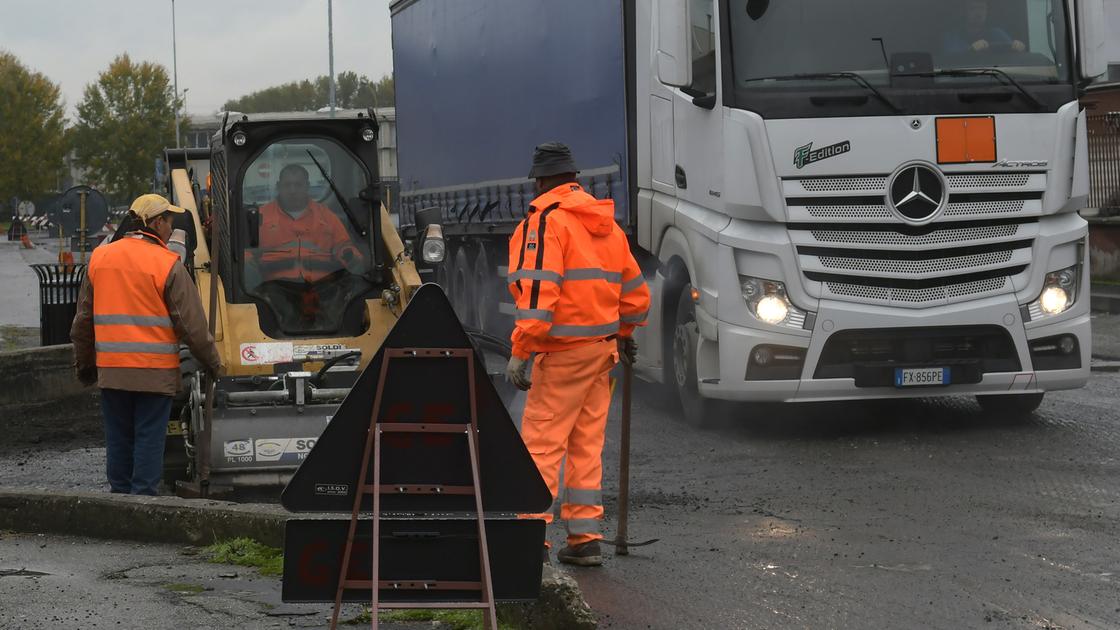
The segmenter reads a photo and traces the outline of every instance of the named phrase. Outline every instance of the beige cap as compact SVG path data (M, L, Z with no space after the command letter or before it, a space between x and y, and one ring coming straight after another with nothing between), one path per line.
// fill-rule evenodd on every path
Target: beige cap
M185 213L184 209L173 205L164 197L158 194L150 193L141 196L135 199L130 208L131 213L132 212L145 222L166 212L179 213Z

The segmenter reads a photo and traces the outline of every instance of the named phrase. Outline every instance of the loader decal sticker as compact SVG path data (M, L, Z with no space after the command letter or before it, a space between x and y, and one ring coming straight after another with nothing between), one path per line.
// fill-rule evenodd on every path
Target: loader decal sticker
M252 440L245 439L241 440L225 441L223 447L223 454L227 463L245 463L252 462L254 457Z
M292 438L256 439L254 443L255 451L255 462L278 462L283 463L298 462L304 460L318 439L309 436L308 438Z
M843 141L832 145L815 150L812 149L813 143L807 144L796 149L794 155L794 164L797 169L800 169L807 165L846 153L851 151L851 141Z
M316 495L327 496L345 496L349 495L349 484L325 483L317 483L314 487L314 492Z
M260 343L245 343L240 345L241 365L265 365L292 362L294 353L293 344L289 342L264 342Z

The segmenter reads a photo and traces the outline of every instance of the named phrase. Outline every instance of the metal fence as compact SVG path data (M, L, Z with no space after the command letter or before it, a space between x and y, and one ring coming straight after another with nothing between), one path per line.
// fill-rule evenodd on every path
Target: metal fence
M1104 115L1088 116L1088 142L1091 184L1088 206L1092 208L1099 208L1102 215L1120 214L1120 112L1110 112Z

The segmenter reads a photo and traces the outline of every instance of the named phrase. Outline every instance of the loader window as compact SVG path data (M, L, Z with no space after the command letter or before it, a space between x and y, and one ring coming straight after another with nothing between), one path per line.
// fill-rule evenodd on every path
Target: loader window
M365 296L376 288L369 240L358 236L367 229L371 215L369 204L359 200L359 192L368 186L369 173L360 161L342 146L325 138L294 138L271 143L250 162L242 177L239 221L244 228L242 281L246 292L270 310L261 320L273 320L282 335L304 335L349 332L361 325Z

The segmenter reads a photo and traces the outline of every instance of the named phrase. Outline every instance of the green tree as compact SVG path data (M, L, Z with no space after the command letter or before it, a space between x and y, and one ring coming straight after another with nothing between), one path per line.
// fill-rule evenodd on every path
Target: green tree
M35 198L57 188L63 172L66 147L64 106L59 87L42 74L29 70L12 54L0 50L0 199L5 201L14 196L24 199Z
M96 82L86 85L74 130L74 143L79 162L90 169L95 185L115 199L125 203L151 189L155 159L159 157L165 147L175 146L175 99L166 69L161 65L148 62L134 63L126 53L114 59Z
M295 81L263 89L226 102L224 110L250 113L285 111L313 111L329 105L329 83L327 75L321 75L312 80ZM336 80L336 106L342 108L391 107L394 103L393 79L390 74L375 82L363 75L350 71L339 73Z

